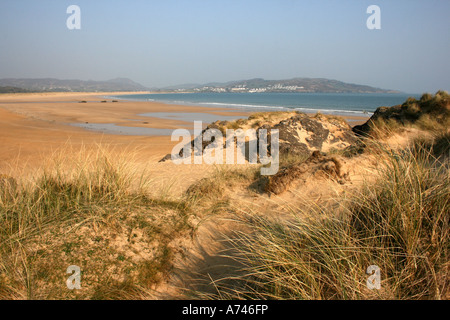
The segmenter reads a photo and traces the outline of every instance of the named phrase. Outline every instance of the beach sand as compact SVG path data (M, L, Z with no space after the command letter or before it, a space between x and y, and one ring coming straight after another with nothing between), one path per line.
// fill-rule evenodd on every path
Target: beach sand
M63 149L69 149L75 152L81 148L89 148L102 144L118 153L133 149L137 155L135 161L149 165L152 173L162 185L171 183L180 191L194 181L204 176L214 168L207 165L178 166L171 163L157 163L161 158L170 153L178 141L171 141L170 135L156 136L108 134L84 129L70 124L114 124L118 126L164 129L188 128L192 130L192 122L143 116L138 114L159 112L172 113L205 113L217 116L233 116L247 118L251 113L240 110L165 104L156 102L144 102L120 100L116 102L104 97L119 94L115 93L46 93L4 94L0 95L0 173L11 172L11 168L25 170L41 167L53 152ZM349 123L353 125L364 122L365 118L351 117Z
M29 94L0 94L0 173L20 177L32 175L39 168L47 166L53 154L64 152L68 158L76 156L81 150L91 148L95 150L99 144L118 154L131 153L138 167L145 168L155 182L155 190L171 186L171 192L179 194L192 183L208 174L215 167L208 165L182 166L169 163L157 163L161 158L170 153L178 141L171 142L171 136L156 136L107 134L69 125L75 123L114 123L121 126L173 129L180 128L188 128L193 124L189 122L140 116L136 114L159 112L197 112L218 115L233 115L247 117L248 113L200 107L189 107L150 102L133 102L120 100L113 103L111 99L103 98L114 93L33 93ZM84 100L88 103L78 103ZM101 103L105 99L108 103Z

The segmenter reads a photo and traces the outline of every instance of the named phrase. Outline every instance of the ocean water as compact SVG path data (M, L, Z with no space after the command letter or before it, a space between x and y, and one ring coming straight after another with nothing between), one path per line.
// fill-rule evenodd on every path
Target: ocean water
M143 101L154 101L172 104L190 105L239 109L243 111L264 111L287 110L292 109L307 113L314 113L318 111L327 114L365 116L370 116L379 106L391 106L401 104L409 97L419 98L421 95L413 94L383 94L335 93L175 93L171 94L144 94L116 96L113 98Z
M141 101L154 101L172 104L191 106L203 106L214 107L231 111L237 110L249 112L295 110L307 113L315 113L319 111L325 114L332 114L344 116L357 116L370 117L379 106L391 106L401 104L409 97L420 98L420 95L410 94L351 94L343 93L339 94L325 93L178 93L176 94L143 94L111 96L107 98ZM98 124L94 123L84 124L72 124L87 129L109 134L157 136L171 135L174 130L142 127L126 127L113 124ZM200 113L180 112L176 113L162 112L140 114L139 115L164 119L181 120L186 122L201 121L206 124L219 120L233 120L243 117L234 115L217 115L206 113ZM191 131L190 127L181 126ZM134 121L141 121L139 120L128 119Z
M241 116L236 116L218 115L206 113L181 113L153 112L155 113L150 113L138 114L141 116L154 117L163 119L183 121L188 122L192 122L200 120L207 123L211 123L218 120L225 120L232 121L243 117Z
M138 136L169 136L173 133L173 129L150 128L142 127L135 127L121 126L111 123L73 123L70 125L83 128L87 130L99 132L107 134L125 135Z

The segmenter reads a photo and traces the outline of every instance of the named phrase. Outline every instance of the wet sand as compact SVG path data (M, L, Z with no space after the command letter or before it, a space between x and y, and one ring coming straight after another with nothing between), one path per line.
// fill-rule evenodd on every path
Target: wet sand
M100 145L114 156L129 158L135 168L150 175L153 182L152 187L155 193L169 192L174 195L181 195L188 186L213 171L216 167L207 164L187 166L174 164L170 162L158 163L161 158L170 153L178 141L171 141L170 135L158 136L110 134L88 130L71 124L95 123L107 125L112 124L139 129L155 130L160 129L172 131L177 128L189 128L192 124L186 121L140 116L138 114L163 112L180 113L205 113L218 116L227 116L248 117L247 113L201 107L189 107L150 102L113 101L104 97L109 93L83 93L51 94L0 94L0 173L27 180L37 176L36 170L52 166L51 159L62 153L66 159L76 158L84 150L98 151Z
M231 117L246 118L252 113L228 108L218 108L177 105L171 105L155 102L146 102L119 100L115 102L104 97L110 95L119 95L115 93L48 93L0 94L0 170L6 165L12 163L25 163L29 165L38 164L42 158L49 155L52 151L70 145L71 147L92 146L103 144L120 149L122 148L139 149L141 157L147 161L156 162L171 151L178 141L172 142L169 133L173 130L179 128L191 128L193 119L202 114L208 115L208 120ZM121 134L117 132L107 130L100 132L86 129L96 129L96 125L108 126L133 128L131 132ZM352 126L368 119L357 117L348 117ZM159 133L164 135L151 135L139 134L139 127L148 133L158 133L157 129L163 129ZM180 120L180 114L188 114L192 117L184 117L186 121Z

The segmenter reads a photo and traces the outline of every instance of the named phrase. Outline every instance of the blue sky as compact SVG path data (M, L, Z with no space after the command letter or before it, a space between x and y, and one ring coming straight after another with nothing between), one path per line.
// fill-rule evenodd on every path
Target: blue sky
M440 89L450 90L450 0L417 1L413 0L386 1L382 0L319 0L311 1L289 0L158 0L117 0L113 1L99 0L0 0L0 78L15 77L106 80L118 77L127 77L150 87L159 87L184 83L202 83L253 78L278 79L298 77L320 77L390 89L397 89L409 93L434 92ZM74 4L81 8L81 30L70 30L66 27L67 7ZM367 7L374 4L381 8L381 30L370 30L366 27Z

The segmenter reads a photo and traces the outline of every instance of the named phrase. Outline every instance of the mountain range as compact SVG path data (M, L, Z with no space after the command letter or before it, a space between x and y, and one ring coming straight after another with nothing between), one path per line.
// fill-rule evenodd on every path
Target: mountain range
M104 81L96 81L90 80L86 81L80 80L63 80L51 78L27 79L18 79L11 78L7 79L0 79L0 92L5 91L4 87L11 87L16 90L21 89L26 92L28 91L37 92L97 92L120 91L148 91L149 89L142 85L126 78L120 78Z
M183 92L183 91L194 92L313 92L336 93L399 93L399 91L393 90L389 90L363 85L347 83L340 81L321 78L297 78L282 80L266 80L259 77L254 79L244 80L221 83L214 82L201 85L199 84L187 84L163 88L161 90Z
M62 80L53 78L23 79L9 78L7 79L0 79L0 92L85 92L140 91L179 92L292 92L313 92L336 93L398 93L398 91L382 89L364 85L347 83L340 81L321 78L297 78L282 80L267 80L259 78L221 83L216 82L204 84L188 84L159 88L149 88L142 85L127 78L118 78L106 81Z

